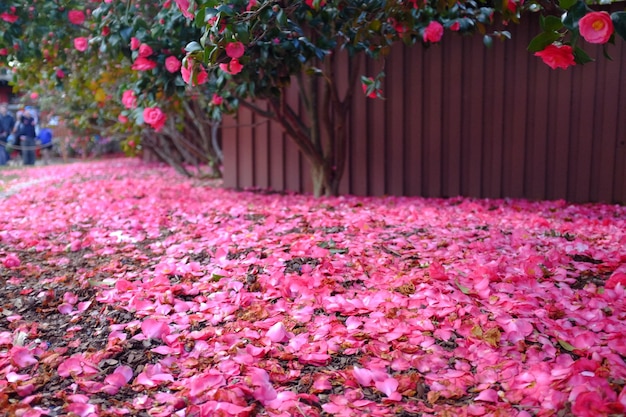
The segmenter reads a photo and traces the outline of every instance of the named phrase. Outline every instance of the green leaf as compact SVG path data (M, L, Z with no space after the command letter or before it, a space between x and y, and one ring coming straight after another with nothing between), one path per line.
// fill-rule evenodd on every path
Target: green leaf
M537 52L541 51L561 37L560 33L554 32L543 32L538 35L532 39L527 49L530 52Z
M563 26L563 23L559 17L551 15L547 16L543 19L543 27L544 31L556 31L560 30Z
M206 9L207 8L203 7L197 11L195 20L194 20L196 27L200 28L204 26L205 24L206 13Z
M559 339L558 342L561 347L565 350L571 352L575 350L576 349L574 346L563 340Z
M186 45L185 50L186 51L189 53L197 52L203 50L202 46L197 42L195 41L191 41L193 42L190 42Z
M567 10L571 8L575 3L576 5L577 0L559 0L559 6L563 9Z
M460 291L464 294L469 295L471 292L470 288L467 287L462 285L459 281L457 281L455 282Z
M578 0L574 5L569 8L567 13L565 17L562 21L564 26L571 31L578 31L578 21L586 14L591 11L584 1Z
M493 38L489 35L484 35L483 38L483 43L487 48L491 48L493 45Z
M217 274L213 273L215 274L212 274L211 279L212 281L217 282L223 278L225 277L225 276Z
M575 60L576 63L581 65L589 62L593 62L594 61L584 50L579 47L575 47L573 52Z
M329 251L332 254L348 254L349 250L348 248L330 248Z
M277 21L280 26L286 26L287 24L287 16L283 9L281 8L279 12L277 13L276 17Z
M615 32L622 38L626 41L626 12L613 12L611 16L614 26Z

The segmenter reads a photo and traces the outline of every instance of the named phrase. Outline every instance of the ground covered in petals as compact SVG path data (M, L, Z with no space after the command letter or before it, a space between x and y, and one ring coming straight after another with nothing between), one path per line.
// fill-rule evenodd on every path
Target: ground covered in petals
M498 200L345 197L325 199L260 192L237 192L181 177L169 168L124 159L0 172L0 415L17 416L501 416L620 416L626 411L626 207Z

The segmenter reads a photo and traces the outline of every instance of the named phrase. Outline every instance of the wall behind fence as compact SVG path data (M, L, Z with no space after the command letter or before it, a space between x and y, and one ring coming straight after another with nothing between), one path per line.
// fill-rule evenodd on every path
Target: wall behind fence
M341 188L342 193L361 195L414 195L430 197L462 196L496 198L565 199L578 202L597 201L626 203L626 42L620 39L608 49L614 61L602 57L602 48L584 44L584 48L597 62L564 70L552 70L526 50L529 41L539 30L535 21L510 28L513 39L486 49L479 37L462 37L446 32L442 44L425 49L419 46L408 48L400 46L393 50L385 65L384 100L367 99L361 93L355 98L347 165ZM307 163L278 125L242 108L237 117L225 119L222 130L225 159L225 186L238 188L255 187L311 192L312 188ZM381 62L367 62L362 72L374 77L380 69ZM299 103L295 87L289 94L290 103ZM337 68L346 75L348 62L344 60Z

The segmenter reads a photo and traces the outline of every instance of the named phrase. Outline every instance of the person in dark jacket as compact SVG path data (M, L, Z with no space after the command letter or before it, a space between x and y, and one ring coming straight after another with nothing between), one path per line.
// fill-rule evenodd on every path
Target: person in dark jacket
M35 125L35 120L28 109L25 109L20 119L20 129L17 136L21 139L23 165L34 165L35 163L36 132Z
M8 162L9 158L9 154L6 149L9 135L12 133L15 126L15 120L12 115L8 113L8 109L6 103L2 103L0 106L0 166L4 165Z

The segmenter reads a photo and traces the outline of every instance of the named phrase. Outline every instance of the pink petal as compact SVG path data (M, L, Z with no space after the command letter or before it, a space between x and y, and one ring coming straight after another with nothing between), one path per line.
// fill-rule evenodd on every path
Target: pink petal
M58 306L58 311L62 314L66 314L64 315L70 314L73 310L73 305L68 303L63 303Z
M141 327L142 332L147 338L156 339L162 339L162 337L170 334L169 326L164 322L159 321L152 319L147 319L142 322Z
M479 395L475 398L476 401L497 402L498 402L498 395L496 390L492 389L486 389L488 390L481 391Z
M282 322L277 322L267 331L266 336L273 342L279 343L280 342L286 341L288 337L286 329Z
M371 371L369 370L360 368L356 366L354 366L352 372L353 375L359 384L365 387L371 386L373 375Z
M399 384L397 380L393 378L388 378L382 381L376 381L375 384L376 389L382 392L389 397L397 390Z
M215 388L225 385L226 381L224 377L220 374L203 374L192 378L189 384L190 390L189 395L192 397L196 397L204 392L209 390Z
M11 383L17 382L20 381L25 381L31 379L31 376L26 374L18 374L14 372L8 372L6 375L6 380Z
M14 346L10 352L11 358L16 365L20 368L23 368L38 363L38 360L34 357L29 349L25 347L21 346Z
M96 412L96 408L94 404L80 403L73 403L66 406L68 411L76 414L80 417L86 417Z
M80 375L83 371L81 364L81 362L78 358L72 357L67 359L58 366L57 371L60 376L64 377L68 377L72 375L72 374L76 375Z

